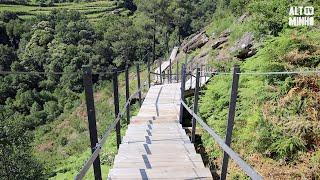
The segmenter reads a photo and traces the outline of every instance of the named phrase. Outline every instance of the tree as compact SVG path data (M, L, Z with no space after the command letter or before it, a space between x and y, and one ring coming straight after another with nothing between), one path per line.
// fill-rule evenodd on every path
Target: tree
M8 179L43 179L42 169L42 165L33 158L31 150L30 144L32 137L30 133L24 128L25 119L20 116L16 113L15 117L6 115L0 123L0 162L0 177L5 177ZM5 113L0 111L0 118L2 113ZM4 109L10 109L8 107Z
M13 61L15 61L17 58L16 54L13 48L12 48L7 45L0 44L0 63L1 65L0 70L6 71L10 70L10 67Z

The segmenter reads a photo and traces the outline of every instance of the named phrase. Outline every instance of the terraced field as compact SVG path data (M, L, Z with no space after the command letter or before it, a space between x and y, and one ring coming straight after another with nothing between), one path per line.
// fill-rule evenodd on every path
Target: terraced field
M85 2L73 3L59 3L52 5L54 6L46 7L41 7L38 5L18 5L4 4L0 4L0 12L5 11L7 11L16 12L21 18L26 19L34 17L35 15L42 14L47 14L51 11L57 9L61 9L76 10L82 13L89 18L90 21L95 22L106 14L110 13L115 10L116 10L116 8L119 13L127 13L127 10L123 8L118 7L116 2L115 1L111 1L106 0L106 1Z

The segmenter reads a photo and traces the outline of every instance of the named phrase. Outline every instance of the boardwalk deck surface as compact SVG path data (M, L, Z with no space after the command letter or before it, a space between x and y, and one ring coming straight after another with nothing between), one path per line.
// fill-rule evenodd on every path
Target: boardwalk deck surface
M115 158L113 167L109 172L108 179L212 179L209 169L204 166L201 156L196 153L194 146L189 139L178 120L180 104L180 83L171 84L152 86L149 90L137 116L131 118L131 122L122 141L118 153Z
M168 69L170 65L170 60L171 58L171 62L172 64L176 62L177 59L176 58L179 48L180 47L174 47L171 53L170 58L166 61L162 61L161 66L161 73L160 71L160 67L159 67L155 69L155 73L159 74L162 73ZM154 77L154 81L157 82L161 81L160 80L160 76L159 75L155 75Z
M195 89L196 85L196 78L192 76L191 78L186 81L185 86L185 90L188 90ZM210 79L212 77L206 76L201 76L199 79L199 86L201 87L205 85Z

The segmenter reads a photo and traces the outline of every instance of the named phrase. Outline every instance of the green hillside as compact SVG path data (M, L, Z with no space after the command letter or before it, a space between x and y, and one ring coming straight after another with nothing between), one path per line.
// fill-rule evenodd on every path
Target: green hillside
M80 169L90 154L90 146L82 81L82 65L90 65L95 73L93 77L98 130L98 136L111 124L114 118L114 112L111 71L114 66L122 71L127 63L130 67L131 93L136 90L135 63L146 64L146 59L155 60L168 56L173 46L181 46L177 58L179 63L188 62L188 68L196 68L196 64L210 67L210 82L201 90L199 114L223 139L225 135L231 82L232 65L238 64L244 74L240 75L239 93L232 144L232 148L237 152L266 179L320 179L320 95L320 73L280 74L262 74L268 72L316 71L320 68L320 58L319 1L255 0L130 0L78 2L74 1L12 1L0 2L0 173L0 177L11 179L72 179ZM215 177L220 173L223 152L205 131L199 130L196 148ZM311 6L315 8L315 25L311 27L290 27L288 23L290 6ZM106 177L116 152L115 134L112 134L101 154L103 177ZM228 179L248 179L248 177L230 160ZM124 73L119 75L120 100L124 104ZM146 78L146 66L142 65L142 79ZM93 179L92 168L85 179ZM198 35L200 43L190 43ZM132 111L136 111L138 107L134 105ZM220 72L213 76L211 71ZM148 58L142 58L149 52ZM125 122L122 131L126 129Z
M287 8L296 4L285 1L231 1L229 9L217 10L210 24L205 28L209 41L202 47L188 53L189 61L193 57L192 64L204 65L201 57L207 57L205 65L209 65L217 72L231 72L234 64L239 64L244 75L240 75L240 84L232 143L233 148L266 179L318 179L320 175L320 158L319 145L320 133L319 129L320 121L319 111L320 103L320 78L319 73L285 74L262 74L266 72L279 72L314 71L320 69L320 37L319 24L312 27L289 27ZM228 109L232 79L231 75L217 73L203 90L200 100L200 113L206 122L223 137L225 137L227 122ZM199 150L204 149L203 156L214 173L220 174L223 152L207 132L200 131L201 139L198 146ZM254 37L250 50L255 49L256 54L245 58L236 55L242 51L232 52L232 48L245 37L249 37L251 33ZM233 179L246 179L245 173L231 160L228 178ZM313 5L318 10L320 4L310 1L303 4ZM315 12L315 20L319 23L319 12ZM186 54L182 53L179 57L185 60Z
M96 22L104 16L108 14L116 11L120 13L127 13L131 12L122 7L121 2L113 1L106 0L104 1L81 2L73 2L57 3L51 4L45 7L41 7L40 5L36 4L0 4L0 12L8 11L13 12L19 15L23 19L29 19L34 17L38 15L48 15L51 11L56 10L72 10L77 11L84 15L92 22Z
M155 37L156 51L155 58L165 56L171 47L179 43L179 40L198 30L206 23L211 13L205 9L214 9L215 5L214 1L194 2L187 3L175 1L164 3L160 1L134 1L127 1L102 2L60 3L46 7L34 6L32 2L22 5L11 3L0 4L4 7L11 7L6 9L1 8L0 19L0 60L1 64L0 87L0 142L0 154L1 158L0 169L0 177L7 177L11 179L69 179L77 173L89 155L89 142L86 117L83 100L82 71L81 66L89 64L97 74L93 76L95 90L99 136L114 118L113 112L111 78L110 72L113 67L122 70L127 63L131 66L138 61L145 63L144 55L152 49L153 37ZM114 134L101 155L104 176L107 174L115 154ZM125 13L107 13L93 21L89 16L95 14L103 12L105 10L91 10L97 8L103 8L99 3L107 4L109 8L116 4L118 8L123 7ZM120 82L121 98L123 103L123 74ZM90 180L93 176L92 172L87 175ZM132 93L136 82L132 81ZM180 15L175 14L176 9L180 11ZM31 14L34 18L23 17ZM20 73L2 73L11 71ZM174 21L169 24L168 19Z

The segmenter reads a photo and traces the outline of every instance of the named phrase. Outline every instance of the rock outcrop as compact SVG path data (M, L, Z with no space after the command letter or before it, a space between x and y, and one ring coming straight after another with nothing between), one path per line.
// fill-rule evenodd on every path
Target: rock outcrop
M235 45L230 48L230 50L231 54L240 59L245 59L252 56L256 53L256 49L254 47L253 49L254 36L252 32L246 32L235 44Z
M229 36L231 32L228 28L227 30L223 31L220 35L218 39L213 43L212 48L215 49L217 48L224 43L228 41L228 36Z
M185 53L188 53L195 49L200 48L208 42L209 40L208 36L204 33L206 32L204 31L201 32L194 35L191 35L188 39L187 37L186 43L185 41L182 45L182 48Z

